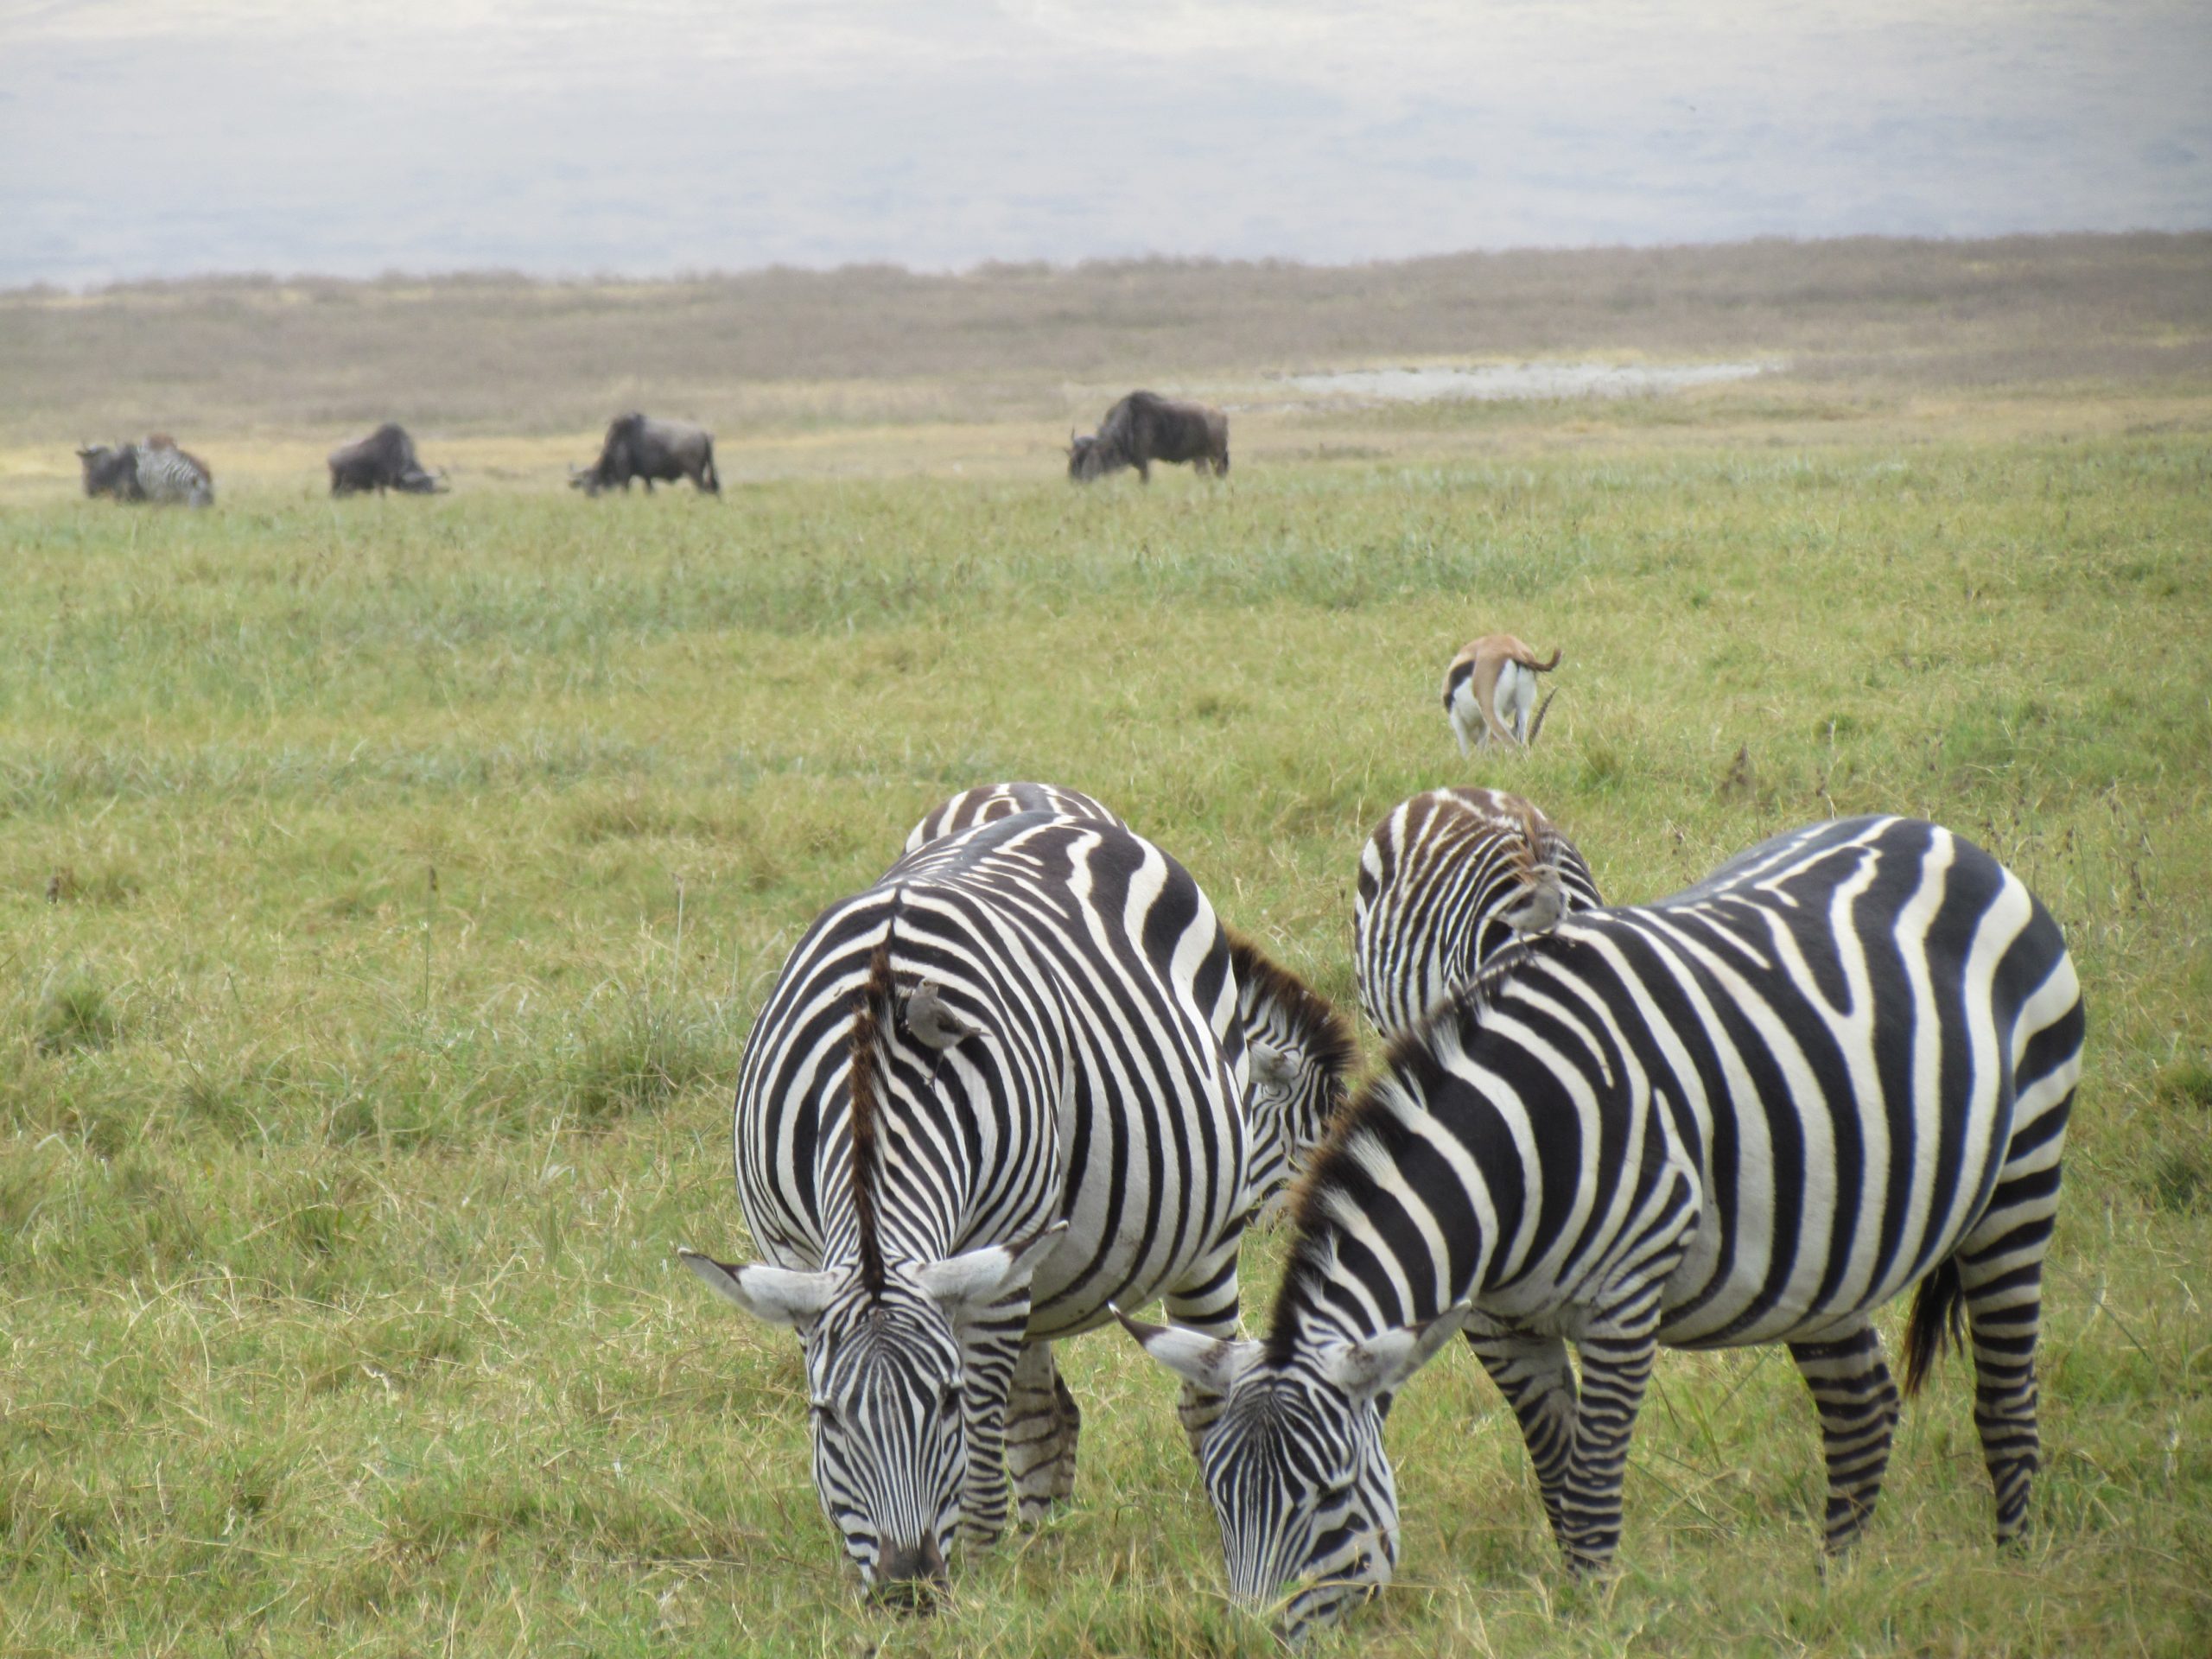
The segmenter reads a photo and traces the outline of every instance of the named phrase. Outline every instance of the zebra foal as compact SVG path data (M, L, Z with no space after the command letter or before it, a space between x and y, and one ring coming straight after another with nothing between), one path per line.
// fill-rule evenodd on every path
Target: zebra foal
M1376 1028L1390 1037L1402 1034L1521 933L1547 931L1568 911L1596 907L1603 902L1588 867L1573 844L1534 804L1517 796L1485 788L1433 789L1400 803L1379 823L1362 852L1353 906L1355 969L1362 1009Z
M921 846L867 891L829 908L795 947L747 1039L734 1110L738 1195L762 1263L733 1267L685 1250L685 1263L729 1301L802 1338L818 1496L869 1591L914 1600L944 1582L955 1533L988 1543L1007 1524L1009 1474L1025 1520L1071 1492L1081 1414L1054 1364L1052 1344L1106 1320L1109 1303L1163 1296L1175 1317L1224 1338L1236 1329L1237 1247L1248 1205L1244 1053L1227 942L1204 894L1179 864L1118 824L1029 811L995 819ZM1194 1446L1214 1402L1192 1389L1181 1407Z
M1869 817L1818 825L1764 843L1682 894L1653 906L1582 912L1505 953L1395 1047L1384 1071L1347 1109L1300 1192L1291 1261L1263 1343L1132 1325L1146 1348L1193 1386L1227 1395L1200 1451L1235 1597L1262 1604L1287 1592L1281 1624L1293 1636L1389 1580L1397 1553L1397 1503L1380 1430L1392 1393L1459 1327L1516 1413L1556 1538L1576 1571L1602 1567L1618 1544L1625 1452L1656 1350L1785 1343L1815 1398L1827 1462L1827 1548L1847 1545L1874 1506L1899 1407L1871 1315L1918 1281L1904 1344L1905 1392L1924 1377L1962 1308L1976 1370L1976 1421L1993 1484L1999 1541L2020 1532L2038 1454L2034 1370L2040 1291L2084 1026L2078 983L2056 923L2022 883L1986 853L1929 823Z

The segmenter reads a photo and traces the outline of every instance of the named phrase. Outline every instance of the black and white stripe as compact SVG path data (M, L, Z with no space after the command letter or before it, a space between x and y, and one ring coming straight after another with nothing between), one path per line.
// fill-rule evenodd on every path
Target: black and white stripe
M1265 1344L1140 1328L1147 1346L1187 1380L1230 1395L1201 1452L1236 1596L1256 1602L1292 1589L1283 1620L1293 1632L1388 1580L1396 1554L1396 1504L1379 1431L1390 1394L1459 1325L1517 1414L1557 1538L1578 1570L1602 1566L1616 1548L1625 1452L1656 1347L1787 1344L1819 1408L1828 1468L1827 1548L1847 1544L1874 1505L1898 1408L1871 1315L1917 1281L1904 1357L1909 1394L1963 1308L1976 1370L1976 1421L1994 1485L1999 1540L2019 1533L2038 1456L2034 1369L2040 1289L2084 1027L2078 984L2056 923L2019 880L1984 851L1925 822L1866 818L1818 825L1766 843L1678 897L1649 906L1585 912L1507 952L1394 1050L1384 1072L1349 1109L1301 1192L1293 1255Z
M974 787L955 795L925 815L908 833L904 850L911 855L931 842L954 833L1020 812L1041 811L1058 817L1128 828L1122 818L1089 795L1058 785L1026 782L1011 782Z
M1327 1001L1250 940L1231 934L1232 961L1249 1058L1248 1122L1249 1126L1252 1202L1271 1215L1286 1198L1292 1179L1348 1096L1348 1080L1357 1057L1351 1027ZM943 836L1020 811L1042 811L1072 819L1127 827L1122 817L1088 794L1058 785L1018 782L978 786L956 795L924 817L910 832L905 846L909 854Z
M1346 1103L1358 1052L1350 1024L1328 1001L1245 938L1231 933L1231 951L1249 1075L1247 1116L1251 1141L1250 1185L1257 1213L1271 1217L1286 1204L1292 1184Z
M206 506L213 504L212 476L203 461L176 447L174 441L158 433L137 448L137 477L139 489L149 503Z
M1009 1472L1026 1519L1071 1491L1079 1414L1053 1363L1051 1344L1103 1321L1109 1306L1162 1295L1176 1316L1225 1338L1237 1321L1236 1250L1248 1198L1244 1054L1228 942L1203 893L1175 861L1117 823L1030 810L977 823L906 855L873 887L827 910L795 948L748 1040L734 1109L739 1198L764 1265L733 1268L688 1256L702 1278L750 1311L800 1331L814 1412L816 1484L865 1581L880 1591L940 1580L954 1530L986 1542L1007 1524ZM1218 1402L1187 1389L1183 1417L1194 1442Z
M1362 853L1353 907L1355 969L1363 1012L1379 1030L1393 1037L1411 1029L1441 999L1473 978L1478 968L1523 931L1546 931L1563 912L1602 905L1594 880L1579 851L1542 812L1521 797L1488 789L1439 787L1402 802L1378 824Z

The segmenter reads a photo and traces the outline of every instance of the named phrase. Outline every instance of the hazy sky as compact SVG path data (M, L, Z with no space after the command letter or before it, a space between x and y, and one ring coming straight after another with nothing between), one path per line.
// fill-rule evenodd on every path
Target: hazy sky
M1460 249L1833 235L2212 227L2212 0L1988 4L1929 0L1694 4L1686 0L1290 0L1265 4L1066 0L0 0L0 285L237 270L359 274L508 266L541 274L639 273L887 260L922 268L1158 253L1353 261Z

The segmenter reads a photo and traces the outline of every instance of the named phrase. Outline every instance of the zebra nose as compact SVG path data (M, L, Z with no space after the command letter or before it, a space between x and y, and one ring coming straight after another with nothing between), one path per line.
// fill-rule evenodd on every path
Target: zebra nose
M880 1556L875 1576L876 1599L909 1611L925 1612L932 1611L950 1580L944 1558L934 1537L927 1535L917 1542L891 1546Z

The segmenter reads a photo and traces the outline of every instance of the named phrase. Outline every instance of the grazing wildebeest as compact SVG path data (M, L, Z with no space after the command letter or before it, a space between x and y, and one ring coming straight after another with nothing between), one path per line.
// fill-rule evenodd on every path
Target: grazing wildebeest
M76 452L82 468L84 489L88 499L110 494L118 500L137 501L145 499L137 477L137 446L131 442L118 446L101 445L80 446Z
M702 493L719 493L720 483L714 462L712 434L687 423L652 419L635 412L619 416L609 427L598 460L589 470L571 469L570 485L593 495L619 485L626 493L632 478L642 480L650 493L656 480L672 481L687 476Z
M375 489L380 495L388 488L412 493L439 493L446 486L420 466L411 437L397 423L386 422L368 436L333 451L327 458L331 476L331 493L335 496Z
M87 496L108 494L119 500L207 506L213 502L212 474L203 461L178 448L167 433L156 433L141 443L80 447L78 451Z
M1151 461L1190 462L1202 474L1210 467L1217 477L1229 472L1228 426L1226 414L1212 406L1165 398L1144 390L1129 393L1109 410L1095 435L1070 437L1069 478L1084 482L1125 467L1135 467L1147 485Z

